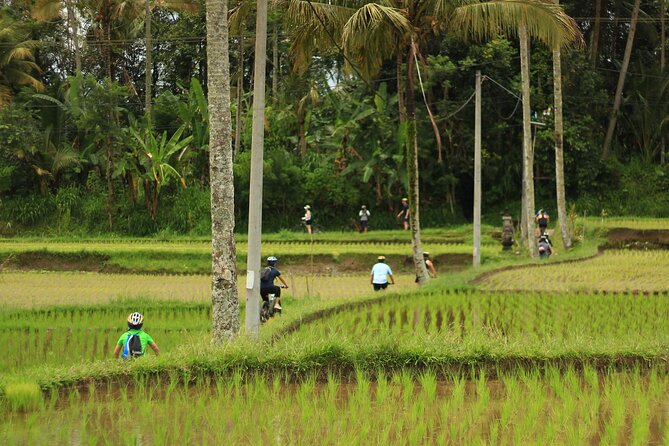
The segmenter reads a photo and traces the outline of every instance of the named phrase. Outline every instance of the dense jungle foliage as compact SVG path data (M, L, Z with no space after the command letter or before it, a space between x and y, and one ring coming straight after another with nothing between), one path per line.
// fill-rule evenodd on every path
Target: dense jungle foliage
M210 230L205 20L203 2L197 0L180 4L151 2L150 104L146 104L145 0L69 2L3 0L0 19L0 235L28 232L119 233L137 235L168 233L207 234ZM406 195L407 178L401 142L407 132L398 110L398 85L403 85L396 59L388 59L371 83L346 70L341 52L321 52L308 63L294 58L295 29L286 25L283 5L278 3L270 7L264 169L264 230L298 227L304 204L312 204L316 221L325 228L348 227L363 203L371 209L371 228L395 227L400 198ZM583 30L585 46L563 50L565 171L568 205L572 213L587 214L667 216L669 212L669 170L665 163L666 120L669 115L669 77L665 65L665 0L643 0L610 157L603 156L603 144L630 27L632 4L618 0L569 1L560 2ZM473 199L474 83L476 69L487 77L483 85L483 217L496 224L504 207L519 213L522 169L522 114L520 110L520 65L517 41L499 38L483 43L466 42L442 29L423 43L416 91L422 222L428 227L470 220ZM245 229L248 204L251 135L254 23L253 8L234 8L242 2L231 2L232 13L248 14L230 34L237 227ZM536 205L551 211L555 209L555 163L552 119L553 83L551 51L534 41L531 50L531 97L534 120L545 125L534 125ZM443 144L440 154L425 103L431 106Z

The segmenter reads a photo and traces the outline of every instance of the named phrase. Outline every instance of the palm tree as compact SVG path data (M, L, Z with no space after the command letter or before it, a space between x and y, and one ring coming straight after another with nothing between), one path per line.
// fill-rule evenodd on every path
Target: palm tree
M429 280L423 259L420 235L418 149L416 127L414 89L414 70L421 53L421 44L437 31L447 28L476 38L493 37L501 33L516 35L520 25L524 23L530 34L554 46L576 38L579 34L576 25L558 6L537 0L528 0L472 2L465 0L448 2L437 0L390 0L382 2L332 0L326 4L300 0L289 0L287 19L294 24L294 43L292 48L296 67L306 67L314 50L327 50L341 45L347 58L347 66L367 79L378 72L383 61L395 57L406 62L406 82L402 93L407 127L406 152L413 255L414 264L419 283Z
M572 248L572 241L567 222L565 182L564 175L564 165L563 156L564 152L563 129L563 112L561 62L561 49L556 47L553 51L553 69L554 91L554 108L555 116L554 120L556 181L556 189L558 220L563 243L566 249ZM556 4L559 4L559 0L555 0Z
M213 340L218 343L232 338L240 331L239 306L236 279L236 252L234 234L234 190L232 162L230 98L230 83L227 10L227 1L213 2L206 2L207 57L208 95L210 123L210 173L212 236L212 302Z
M518 34L520 42L521 69L523 100L523 209L522 220L529 250L532 256L536 256L536 245L533 239L533 214L534 204L533 153L531 143L529 65L529 40L532 35L552 48L558 48L570 42L581 42L582 36L575 22L565 14L558 4L537 2L505 1L479 3L456 9L454 22L459 26L455 28L477 38L490 37L501 34L510 35ZM494 8L490 7L492 3L505 4L506 7Z
M79 21L75 9L75 5L73 0L64 0L64 4L66 13L65 27L71 43L75 62L75 73L81 71L81 50L79 36ZM32 17L39 22L46 22L61 17L63 3L61 0L36 0L32 8Z
M17 87L28 86L38 91L44 91L44 85L34 75L40 72L40 68L35 62L33 51L40 43L29 39L30 35L23 24L3 14L0 18L0 107L7 105L11 101Z
M622 97L625 81L633 47L634 38L637 26L641 0L635 0L633 8L626 46L620 71L615 94L613 107L610 114L609 123L602 150L602 159L608 159L610 152L610 148L613 138L620 108L622 101Z

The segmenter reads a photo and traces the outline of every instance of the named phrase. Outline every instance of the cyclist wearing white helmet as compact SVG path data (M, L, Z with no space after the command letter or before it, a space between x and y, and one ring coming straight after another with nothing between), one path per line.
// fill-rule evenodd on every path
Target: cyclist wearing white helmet
M267 266L261 271L260 280L260 290L261 296L264 301L268 301L268 294L275 294L276 300L275 309L281 310L280 300L281 290L279 286L274 285L274 281L278 278L285 288L288 288L288 285L282 277L280 272L276 267L278 260L275 256L269 256L267 259Z
M159 348L153 339L149 334L142 330L143 324L143 315L138 312L134 312L129 315L127 321L129 330L122 334L119 339L113 353L114 357L118 357L120 353L124 359L128 359L145 355L147 345L151 347L155 354L159 355Z

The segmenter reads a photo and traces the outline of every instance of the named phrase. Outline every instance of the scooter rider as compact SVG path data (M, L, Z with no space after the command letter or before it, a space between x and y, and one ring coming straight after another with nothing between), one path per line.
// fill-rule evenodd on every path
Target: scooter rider
M261 296L264 301L268 301L268 294L274 294L276 298L274 309L281 311L280 299L281 287L274 285L274 281L277 277L283 285L284 288L288 288L288 285L281 276L280 272L276 267L278 260L275 256L269 256L267 259L267 266L261 271L260 280L260 290Z

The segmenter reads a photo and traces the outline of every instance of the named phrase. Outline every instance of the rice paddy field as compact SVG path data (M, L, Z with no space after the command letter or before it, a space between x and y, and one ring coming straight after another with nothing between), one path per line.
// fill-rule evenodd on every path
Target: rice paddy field
M591 219L578 222L586 230L580 247L542 262L503 252L489 233L484 239L484 264L479 272L447 261L472 252L465 228L428 233L430 253L436 257L440 278L418 289L411 274L398 266L397 285L382 293L370 291L367 258L381 252L397 263L410 254L400 231L338 242L334 235L312 244L282 233L271 237L266 247L286 260L286 278L291 286L286 292L283 315L263 325L257 342L242 336L226 345L212 345L208 276L193 274L106 273L73 271L47 271L41 258L39 271L0 269L0 444L277 444L450 444L639 444L669 444L669 283L665 273L669 259L664 250L597 249L607 228L667 230L665 221ZM161 257L196 256L185 272L207 255L207 241L60 241L0 241L0 252L13 256L42 251L78 255L82 249L110 259L133 259L127 266L153 260L164 266ZM109 357L131 311L140 311L146 316L145 328L161 347L161 354L126 362ZM314 273L312 257L347 270Z

